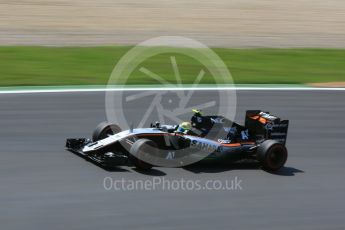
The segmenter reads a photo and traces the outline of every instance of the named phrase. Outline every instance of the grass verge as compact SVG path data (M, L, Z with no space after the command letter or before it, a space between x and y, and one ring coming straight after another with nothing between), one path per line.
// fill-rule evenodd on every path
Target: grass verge
M105 85L114 67L118 61L131 47L127 46L95 47L53 47L1 46L0 51L0 86L29 86L94 85ZM215 48L213 49L222 59L230 71L236 84L301 84L315 82L345 82L345 49L237 49ZM170 60L171 54L161 54L148 59L141 65L171 82L175 81L174 72ZM192 84L202 67L200 63L191 58L177 54L173 54L176 58L183 84ZM140 65L132 73L126 84L154 84L158 82L139 71ZM207 74L201 83L212 84L213 80Z

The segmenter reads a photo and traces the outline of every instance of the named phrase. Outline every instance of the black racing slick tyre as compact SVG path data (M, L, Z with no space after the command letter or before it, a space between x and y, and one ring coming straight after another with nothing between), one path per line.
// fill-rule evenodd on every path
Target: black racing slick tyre
M141 170L149 170L154 166L151 164L147 162L151 162L155 159L151 158L158 155L157 154L158 149L156 143L148 139L139 139L131 146L130 150L130 154L129 158L133 165L137 168Z
M121 132L121 128L117 125L108 123L106 122L102 122L96 127L92 135L92 140L95 142L99 140L103 139L109 136L109 135L113 135L118 133Z
M276 171L283 167L287 160L288 155L288 151L284 145L274 140L267 140L260 144L260 145L257 150L257 158L262 165L265 170L272 171Z

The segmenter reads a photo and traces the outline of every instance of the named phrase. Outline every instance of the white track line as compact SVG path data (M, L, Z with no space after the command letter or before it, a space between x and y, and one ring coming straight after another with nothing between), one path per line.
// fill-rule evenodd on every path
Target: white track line
M67 93L90 92L96 92L119 91L147 91L151 90L160 91L167 91L171 90L172 91L184 90L206 91L225 90L248 91L345 91L345 88L323 88L301 87L216 87L218 88L212 87L201 87L195 88L191 87L179 88L144 88L146 87L140 88L129 88L98 88L94 89L90 88L91 89L72 89L74 88L68 89L29 89L1 90L0 88L0 94L26 94L49 93Z

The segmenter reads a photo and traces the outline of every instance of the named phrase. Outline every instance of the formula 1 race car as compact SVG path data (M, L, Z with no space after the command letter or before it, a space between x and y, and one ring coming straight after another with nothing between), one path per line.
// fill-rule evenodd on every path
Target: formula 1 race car
M231 121L223 116L205 116L198 110L193 110L194 114L191 119L191 127L187 128L180 125L162 125L158 122L151 124L151 128L139 128L122 131L118 125L112 124L105 122L99 124L93 132L92 139L80 138L67 139L66 144L66 149L103 166L112 166L125 165L129 163L142 170L148 170L155 166L179 167L195 163L201 161L223 161L230 160L235 161L248 158L254 159L260 162L264 169L271 171L275 171L283 167L287 159L288 153L285 146L289 122L288 120L283 120L266 112L258 110L250 110L246 112L245 122L244 126Z

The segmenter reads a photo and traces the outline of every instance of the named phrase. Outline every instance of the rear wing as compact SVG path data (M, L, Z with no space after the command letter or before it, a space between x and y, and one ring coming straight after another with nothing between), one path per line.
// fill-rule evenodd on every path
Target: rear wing
M261 140L272 139L280 142L285 145L287 137L289 122L289 120L282 120L278 117L272 115L268 112L264 112L260 110L246 110L245 127L249 130L249 135L260 141Z

